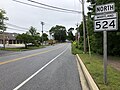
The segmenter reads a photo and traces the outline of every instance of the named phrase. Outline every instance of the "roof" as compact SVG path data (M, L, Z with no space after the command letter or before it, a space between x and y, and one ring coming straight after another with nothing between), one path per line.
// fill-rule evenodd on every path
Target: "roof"
M15 40L17 35L19 34L15 33L11 33L5 32L5 39L14 40ZM3 33L0 32L0 39L3 39Z

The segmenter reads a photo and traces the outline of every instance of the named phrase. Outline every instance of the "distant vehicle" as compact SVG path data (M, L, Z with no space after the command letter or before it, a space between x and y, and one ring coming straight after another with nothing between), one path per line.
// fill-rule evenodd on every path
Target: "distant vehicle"
M31 43L27 43L28 46L34 45Z
M70 40L66 40L67 43L71 43L71 41Z
M52 45L56 43L56 41L51 39L52 40L49 40L47 41L49 45Z

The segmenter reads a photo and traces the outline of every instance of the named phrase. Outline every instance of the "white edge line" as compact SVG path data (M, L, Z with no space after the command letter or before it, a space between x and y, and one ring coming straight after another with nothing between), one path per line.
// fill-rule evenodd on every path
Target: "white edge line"
M12 90L18 90L19 89L30 80L40 72L50 64L56 59L60 56L66 51L68 47L63 51L63 52L58 55L46 64L41 68L28 78L16 87Z

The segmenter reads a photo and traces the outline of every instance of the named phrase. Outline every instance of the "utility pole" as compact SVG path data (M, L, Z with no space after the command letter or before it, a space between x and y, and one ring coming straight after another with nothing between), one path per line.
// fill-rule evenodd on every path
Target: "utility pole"
M87 36L87 40L89 42L87 42L88 44L89 54L91 58L91 51L90 47L91 49L90 44L90 40L88 28L87 27L87 23L86 26ZM88 16L88 20L91 20L89 18Z
M44 41L43 38L43 28L44 22L41 21L42 29L42 46Z
M78 46L79 44L79 32L78 23L76 24L77 28L77 36Z
M84 11L84 0L82 0L82 9L83 21L83 31L84 43L84 53L86 53L86 21Z

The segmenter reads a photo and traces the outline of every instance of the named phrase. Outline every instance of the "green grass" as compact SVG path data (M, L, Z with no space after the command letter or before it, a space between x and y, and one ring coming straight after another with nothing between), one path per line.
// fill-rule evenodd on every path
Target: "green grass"
M80 57L90 73L96 83L100 89L101 90L120 90L120 71L119 71L115 69L109 65L108 64L107 71L107 77L108 81L107 85L104 84L103 73L104 72L103 69L104 68L103 65L103 57L99 55L94 54L94 55L92 54L91 58L89 54L83 54L82 51L76 48L75 45L72 45L72 52L73 54L77 54L78 53ZM112 59L114 59L113 56Z
M87 54L79 54L79 55L83 61L83 62L86 66L88 70L97 84L100 89L101 90L120 90L120 72L113 68L109 65L108 66L107 70L108 74L107 72L108 78L108 84L106 85L104 84L103 75L103 64L102 57L101 57L97 55L92 55L91 57Z
M23 47L21 48L4 48L6 49L0 48L0 50L13 51L24 51L37 49L44 48L44 46L38 46L40 47L33 46L29 46L27 49Z

